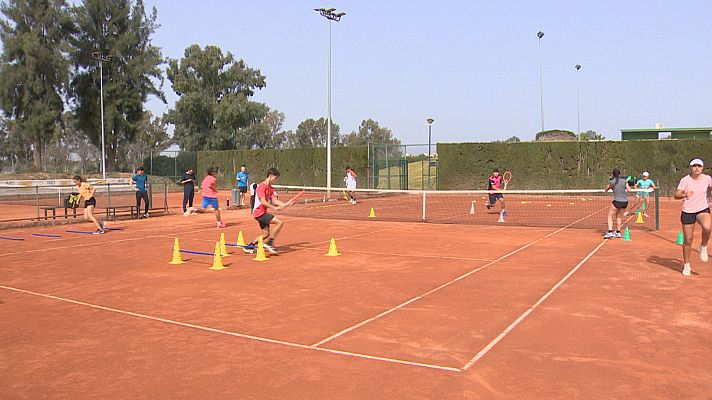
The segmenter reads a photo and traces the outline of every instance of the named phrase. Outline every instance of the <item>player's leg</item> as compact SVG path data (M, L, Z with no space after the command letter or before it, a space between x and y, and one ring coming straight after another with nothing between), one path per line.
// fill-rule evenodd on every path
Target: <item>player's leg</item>
M700 247L698 248L700 252L700 257L703 262L708 262L707 246L712 228L712 214L706 212L702 212L697 215L696 220L700 225L702 229L702 239Z
M695 224L696 218L695 214L682 213L681 219L682 225L682 229L684 237L684 241L682 246L683 254L683 275L687 276L691 276L691 269L690 260L691 248L694 236Z
M604 236L605 239L611 238L615 236L613 232L613 217L616 215L617 211L616 207L612 204L611 204L608 211L607 218L607 232Z

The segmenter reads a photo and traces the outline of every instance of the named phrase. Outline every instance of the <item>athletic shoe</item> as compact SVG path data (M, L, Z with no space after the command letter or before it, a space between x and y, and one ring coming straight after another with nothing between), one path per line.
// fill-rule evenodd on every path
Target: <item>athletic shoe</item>
M143 216L146 218L150 218L150 215L148 213L144 213Z
M217 224L217 228L224 228L227 226L222 222L218 222Z
M691 267L689 263L687 263L683 265L682 275L687 276L691 276Z
M629 214L628 210L627 212L626 210L623 214L624 217L627 217Z
M705 246L700 245L699 247L700 257L701 261L706 262L708 261L708 256L707 247Z
M620 231L616 231L615 234L615 238L622 238L622 235Z
M650 216L646 213L644 213L642 214L646 217L648 217Z
M99 221L100 226L100 230L103 231L105 230L105 222L103 221Z
M608 232L604 235L604 239L614 238L615 236L616 235L612 232Z
M92 233L96 235L100 234L104 234L106 232L102 229L99 229L94 232Z
M249 245L242 247L243 252L249 254L254 254L255 252L255 246L253 245ZM253 247L250 247L251 246Z
M265 243L264 246L264 248L272 254L279 254L279 252L277 249L277 248L270 244Z

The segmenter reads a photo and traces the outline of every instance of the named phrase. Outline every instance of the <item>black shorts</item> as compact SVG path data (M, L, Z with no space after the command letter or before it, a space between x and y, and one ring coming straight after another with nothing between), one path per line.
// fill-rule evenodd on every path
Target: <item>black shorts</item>
M681 223L684 225L690 225L695 223L696 222L696 218L698 214L706 213L710 213L710 208L694 213L690 213L682 212L681 215Z
M627 201L623 202L617 201L614 200L612 203L615 208L618 209L626 209L628 205L628 203Z
M239 193L246 193L247 191L247 186L238 186Z
M267 213L265 214L264 214L259 217L255 218L258 222L261 229L264 229L269 226L270 223L274 217L272 214Z
M498 199L503 200L503 194L501 193L492 193L494 194L489 194L489 203L491 204L495 204L497 200Z
M90 199L85 200L84 207L86 208L90 206L96 206L96 201L94 197L88 198Z

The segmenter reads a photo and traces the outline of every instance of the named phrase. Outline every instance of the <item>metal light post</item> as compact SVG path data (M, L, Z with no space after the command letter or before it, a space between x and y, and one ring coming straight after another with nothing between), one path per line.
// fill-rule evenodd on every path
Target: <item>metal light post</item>
M545 34L542 30L537 33L537 37L539 38L539 55L540 77L540 96L541 118L541 131L544 132L544 116L543 93L543 69L542 65L541 46L541 40Z
M431 130L434 120L433 118L429 118L426 120L428 124L428 183L427 190L430 190L431 186Z
M580 124L580 110L579 89L579 76L578 71L583 67L579 64L574 65L577 72L576 73L576 84L577 106L577 135L581 135Z
M327 133L327 196L330 197L331 185L331 145L332 147L331 130L332 121L331 114L331 85L332 77L331 79L332 37L332 21L338 22L347 13L343 12L336 12L336 8L323 9L325 8L313 9L329 21L329 46L328 69L328 110Z
M111 56L105 56L98 52L92 53L92 58L98 60L99 67L100 71L100 101L101 135L102 159L102 176L105 181L106 179L106 165L105 142L104 113L103 88L103 62L111 60Z

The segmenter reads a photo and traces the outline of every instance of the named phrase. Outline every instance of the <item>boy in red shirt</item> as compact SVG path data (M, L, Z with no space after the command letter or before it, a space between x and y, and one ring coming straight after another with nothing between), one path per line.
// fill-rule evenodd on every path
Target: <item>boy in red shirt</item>
M285 203L280 201L275 198L275 192L272 184L278 180L280 173L276 168L271 168L267 171L268 177L258 185L255 194L255 202L252 211L252 216L258 223L262 231L262 235L265 249L274 254L279 254L278 250L274 245L274 241L283 226L284 222L280 219L269 213L268 210L273 210L278 211L285 207ZM254 253L260 236L242 248L245 253ZM270 225L274 225L274 229L270 231Z
M193 215L197 213L202 213L210 211L209 208L212 208L216 214L217 228L225 228L225 224L221 221L221 215L218 201L217 180L215 176L217 170L211 167L207 169L207 174L201 183L202 197L202 208L190 207L184 214L184 216Z

